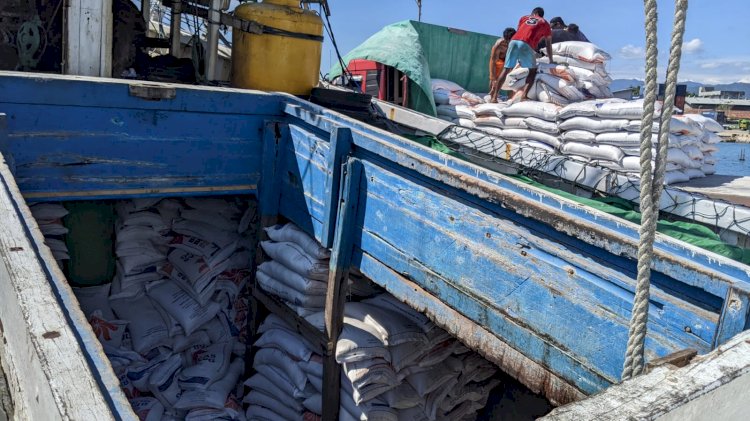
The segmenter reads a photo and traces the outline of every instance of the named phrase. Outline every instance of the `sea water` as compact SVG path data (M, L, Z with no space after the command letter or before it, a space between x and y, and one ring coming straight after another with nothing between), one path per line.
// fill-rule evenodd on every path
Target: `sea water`
M750 144L744 143L718 143L719 151L715 153L716 161L716 173L721 175L744 176L750 176ZM739 159L743 155L747 158L743 161Z

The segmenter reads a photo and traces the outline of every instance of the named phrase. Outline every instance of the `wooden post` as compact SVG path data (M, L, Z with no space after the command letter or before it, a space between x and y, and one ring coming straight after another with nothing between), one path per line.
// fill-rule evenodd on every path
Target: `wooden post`
M328 176L325 184L326 214L324 223L322 243L324 247L329 248L333 247L333 242L335 225L339 204L339 195L341 187L341 175L344 158L350 151L352 142L352 134L349 128L336 127L332 132L331 136L329 153L327 157Z
M324 358L323 377L323 421L334 421L338 419L340 400L340 369L335 359L336 346L343 324L343 315L346 285L348 279L353 251L353 237L362 168L361 163L357 160L349 159L342 174L344 181L339 207L330 266L325 312L326 333L328 338L327 353Z
M65 32L66 38L64 69L65 74L88 76L111 77L112 67L112 39L113 25L112 0L68 0Z
M279 179L276 175L277 169L280 164L280 151L285 143L285 137L282 131L282 123L273 121L266 121L263 132L263 162L261 170L261 180L258 192L258 215L256 252L251 267L254 274L258 266L265 258L259 243L267 238L262 228L276 224L278 217L278 212L280 196ZM252 292L255 288L254 276L253 282L247 284L244 292L248 297L248 303L250 315L247 328L248 338L253 337L257 331L260 322L259 317L260 307L257 299ZM254 355L252 344L248 344L245 356L246 375L251 372ZM286 139L290 138L287 133Z
M10 145L8 140L7 119L6 114L0 113L0 164L2 164L3 158L11 173L11 174L15 174L15 167L14 163L13 156L10 150Z

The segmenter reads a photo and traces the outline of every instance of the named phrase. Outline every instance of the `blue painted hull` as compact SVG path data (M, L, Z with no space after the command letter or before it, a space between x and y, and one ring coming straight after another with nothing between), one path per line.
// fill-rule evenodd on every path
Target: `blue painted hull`
M565 403L599 391L620 380L635 282L637 227L476 166L423 147L287 95L223 89L175 87L175 98L157 101L132 96L126 82L0 73L0 113L6 113L7 128L0 128L0 149L27 201L222 194L256 194L259 198L262 218L282 216L293 221L331 248L337 235L346 237L344 254L351 256L352 266L405 301L428 313L447 329L533 389L542 392L556 403ZM747 328L750 287L750 268L661 235L657 241L646 357L652 359L688 348L705 353ZM341 203L353 204L348 227L337 226Z

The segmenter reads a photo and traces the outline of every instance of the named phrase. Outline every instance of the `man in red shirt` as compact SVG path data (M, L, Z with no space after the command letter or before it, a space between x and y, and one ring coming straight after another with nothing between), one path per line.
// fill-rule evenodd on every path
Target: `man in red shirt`
M545 39L547 52L550 63L553 63L553 58L551 44L551 28L547 21L543 20L544 10L540 6L532 11L531 15L523 16L519 21L518 29L508 46L504 68L497 80L490 94L492 102L497 102L497 96L509 72L519 63L521 67L530 69L523 90L522 100L528 99L528 93L535 79L537 71L536 54L534 50L541 40Z

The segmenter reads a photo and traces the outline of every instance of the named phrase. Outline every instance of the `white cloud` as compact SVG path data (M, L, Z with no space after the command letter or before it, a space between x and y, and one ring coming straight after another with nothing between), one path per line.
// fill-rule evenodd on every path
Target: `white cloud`
M639 47L631 44L629 44L622 47L619 51L621 57L625 59L639 59L645 57L645 51L643 47Z
M703 42L700 38L695 38L687 42L684 42L682 48L684 53L688 54L692 54L704 51L703 50Z
M741 79L740 78L739 82L744 83L750 83L750 77L745 77Z
M721 66L721 64L717 62L709 62L705 63L700 64L700 68L705 69L713 69L717 68Z

